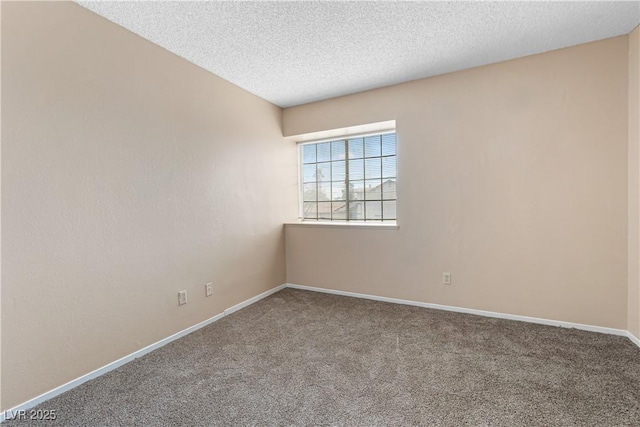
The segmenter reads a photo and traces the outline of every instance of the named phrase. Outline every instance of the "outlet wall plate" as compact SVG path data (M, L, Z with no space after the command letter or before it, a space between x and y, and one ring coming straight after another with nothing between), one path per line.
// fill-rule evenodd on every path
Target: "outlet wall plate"
M442 283L445 285L451 285L451 273L445 273L447 272L443 273L443 279Z
M179 291L178 296L178 301L179 305L183 305L187 303L187 291L185 290L181 291Z
M213 293L213 284L212 282L205 284L205 295L208 297L212 295Z

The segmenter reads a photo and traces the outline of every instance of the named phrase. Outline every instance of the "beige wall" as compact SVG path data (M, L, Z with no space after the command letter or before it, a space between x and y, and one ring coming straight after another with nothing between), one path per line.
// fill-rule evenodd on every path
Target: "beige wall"
M628 96L628 170L629 184L628 189L629 211L629 235L628 258L628 328L631 333L640 338L640 208L640 92L640 26L636 28L629 36Z
M286 229L287 279L290 283L623 329L627 328L627 35L557 51L292 108L282 113L285 136L393 119L397 120L398 148L398 230L340 229L293 226ZM452 272L452 286L442 286L442 272Z
M2 409L6 409L197 323L285 281L283 222L296 217L297 166L295 149L282 141L280 109L189 63L74 4L70 3L2 3L2 230ZM187 306L177 307L177 292L185 288L189 293ZM204 283L215 281L214 297L204 298Z

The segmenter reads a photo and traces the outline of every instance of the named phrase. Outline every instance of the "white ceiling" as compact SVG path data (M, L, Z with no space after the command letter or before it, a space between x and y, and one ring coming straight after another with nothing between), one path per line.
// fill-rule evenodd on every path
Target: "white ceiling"
M628 33L640 22L640 1L624 2L357 2L313 1L281 2L97 2L79 1L81 5L217 75L281 107L296 105L561 48Z

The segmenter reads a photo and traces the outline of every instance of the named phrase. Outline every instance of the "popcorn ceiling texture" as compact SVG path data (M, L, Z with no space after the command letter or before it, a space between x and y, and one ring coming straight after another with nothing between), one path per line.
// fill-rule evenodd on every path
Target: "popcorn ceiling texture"
M40 405L37 409L56 409L58 419L54 422L8 420L6 426L48 425L73 426L349 426L636 426L640 416L640 349L624 337L435 310L290 289L286 289Z
M96 2L80 1L81 5L221 77L281 107L287 107L543 52L629 33L640 21L640 2L305 2Z

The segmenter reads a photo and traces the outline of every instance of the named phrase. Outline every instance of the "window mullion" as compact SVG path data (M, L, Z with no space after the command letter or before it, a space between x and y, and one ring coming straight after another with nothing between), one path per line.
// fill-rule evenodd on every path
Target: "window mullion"
M363 173L362 179L363 187L362 198L363 196L362 204L363 210L363 221L366 221L367 216L366 213L367 204L366 206L367 194L367 182L366 177L367 179L366 172L367 168L366 167L366 140L367 139L363 138L363 151L362 155L363 157L362 161Z
M348 140L345 140L345 186L346 216L345 220L348 221L350 220L350 187L349 182L350 184L349 171L349 147Z
M380 142L380 147L381 151L380 152L381 157L380 158L380 171L381 181L380 179L381 184L380 195L381 199L380 204L381 217L381 221L384 221L384 185L383 170L382 149L382 138Z

